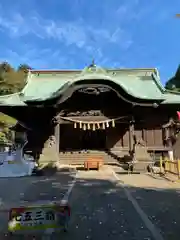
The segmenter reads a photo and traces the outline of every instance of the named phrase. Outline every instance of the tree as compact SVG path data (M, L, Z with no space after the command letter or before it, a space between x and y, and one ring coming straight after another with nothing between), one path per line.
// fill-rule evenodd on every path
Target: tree
M3 62L1 63L0 64L0 95L5 95L10 94L21 91L25 84L25 78L26 80L28 70L32 68L30 66L26 64L22 64L19 66L17 71L7 62Z
M18 68L18 71L22 71L27 72L32 69L29 65L25 64L21 64Z
M0 65L0 82L4 82L5 81L6 73L10 72L12 69L9 63L5 62L2 62Z
M4 143L8 142L8 139L6 138L6 134L2 132L0 132L0 143Z
M8 72L12 70L12 69L11 65L7 62L2 62L0 65L0 71L3 72Z
M174 76L167 81L165 85L165 88L169 90L178 91L180 91L180 65L179 65L177 70Z
M15 125L17 122L17 120L7 115L0 112L0 143L4 143L12 140L12 132L11 127Z

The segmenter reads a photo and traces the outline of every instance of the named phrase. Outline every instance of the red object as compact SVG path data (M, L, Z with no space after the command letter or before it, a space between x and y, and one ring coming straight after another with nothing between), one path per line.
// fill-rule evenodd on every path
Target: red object
M26 208L24 207L21 207L17 208L12 208L9 213L9 220L11 220L11 219L19 214L23 213Z
M59 206L58 209L62 212L64 213L67 212L69 217L71 214L71 210L69 205L64 205L66 206Z
M180 119L180 111L177 111L178 119L179 121Z
M71 212L70 206L66 206L65 209L65 211L67 211L70 218Z

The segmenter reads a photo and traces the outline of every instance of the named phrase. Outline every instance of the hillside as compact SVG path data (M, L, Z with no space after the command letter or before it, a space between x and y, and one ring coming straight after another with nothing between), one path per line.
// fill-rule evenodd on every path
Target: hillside
M14 69L10 64L6 62L2 62L0 65L0 95L5 95L14 93L19 91L23 88L25 84L25 80L27 75L28 69L30 69L29 65L24 64L20 65L17 69ZM8 142L11 138L12 134L11 135L11 130L8 128L16 124L16 120L0 112L0 143L4 142Z
M29 66L25 64L21 64L18 68L19 69L14 69L9 63L5 62L4 62L0 64L0 95L4 95L14 93L19 91L24 87L25 83L25 79L27 75L28 69L30 69L30 67Z

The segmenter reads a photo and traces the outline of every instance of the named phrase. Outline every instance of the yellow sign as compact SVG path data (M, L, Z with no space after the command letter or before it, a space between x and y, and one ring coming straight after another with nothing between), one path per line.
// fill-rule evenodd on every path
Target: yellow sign
M8 161L8 164L15 164L17 162L13 160L14 161Z
M42 230L50 228L53 229L59 228L63 228L66 226L70 216L70 211L68 206L49 205L47 206L23 207L10 209L8 229L11 232L15 232L23 230Z

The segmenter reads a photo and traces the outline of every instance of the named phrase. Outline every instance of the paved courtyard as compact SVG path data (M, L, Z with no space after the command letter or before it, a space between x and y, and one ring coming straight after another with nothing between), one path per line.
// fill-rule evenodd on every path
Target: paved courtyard
M60 201L64 197L68 190L75 176L75 171L71 170L62 170L58 173L47 176L37 176L39 177L33 176L29 177L9 178L0 178L0 187L1 191L0 196L0 232L7 232L8 210L13 207L34 205L43 204L49 203L53 201Z
M85 172L80 170L77 174L76 182L69 197L69 202L72 209L72 216L68 233L62 233L62 239L77 239L82 240L87 239L107 239L150 240L179 240L180 210L180 206L179 202L180 198L180 185L176 183L172 183L162 179L156 179L148 175L125 175L117 168L110 168L108 167L98 172L94 171ZM75 176L75 171L63 171L57 175L46 177L19 178L15 179L0 179L0 187L2 191L1 197L2 209L13 204L16 205L21 201L28 204L29 203L44 201L58 200L62 199L65 194L68 190ZM1 229L6 226L6 213L1 212ZM4 191L5 187L8 191Z
M70 225L69 232L64 238L67 239L118 239L139 240L144 239L166 240L173 239L171 240L179 239L179 233L180 217L178 213L180 208L179 203L179 195L178 190L180 186L176 185L164 180L158 180L146 175L123 175L122 173L118 173L118 169L113 169L113 174L110 169L102 172L79 172L76 184L73 190L70 200L73 209L72 220Z

